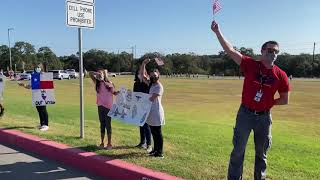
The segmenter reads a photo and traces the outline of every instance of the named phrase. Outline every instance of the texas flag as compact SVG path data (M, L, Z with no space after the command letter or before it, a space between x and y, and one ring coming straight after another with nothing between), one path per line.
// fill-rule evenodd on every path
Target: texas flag
M31 76L32 97L34 107L35 106L44 106L50 104L55 104L54 88L53 79L53 73L38 73L34 72Z

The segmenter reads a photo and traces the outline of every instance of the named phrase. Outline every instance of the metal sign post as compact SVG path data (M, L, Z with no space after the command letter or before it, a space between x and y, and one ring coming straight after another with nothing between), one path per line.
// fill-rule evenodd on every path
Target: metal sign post
M80 62L79 63L79 67L80 91L80 138L84 138L84 106L83 89L83 62L82 45L82 31L81 27L78 28L78 32L79 50L79 58Z
M82 28L94 28L94 0L71 0L67 1L66 21L68 26L74 27L78 27L79 56L79 67L80 93L80 138L84 138L84 112L83 81L83 63L82 42Z

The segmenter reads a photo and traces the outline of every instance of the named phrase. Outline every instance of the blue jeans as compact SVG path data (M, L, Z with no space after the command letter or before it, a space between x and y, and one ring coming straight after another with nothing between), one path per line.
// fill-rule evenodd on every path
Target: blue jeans
M252 129L254 133L255 153L254 179L266 179L267 156L267 152L271 146L271 134L272 118L270 112L263 114L257 115L241 105L237 115L236 124L234 129L233 144L234 147L232 152L230 158L228 173L228 179L237 180L242 179L243 168L243 164L246 145L251 131Z

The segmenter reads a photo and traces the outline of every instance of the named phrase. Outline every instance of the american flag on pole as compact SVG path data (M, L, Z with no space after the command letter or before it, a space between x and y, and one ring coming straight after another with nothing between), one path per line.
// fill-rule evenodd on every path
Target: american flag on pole
M54 88L53 79L53 73L38 73L34 72L31 76L32 97L33 105L38 106L44 106L50 104L55 104Z
M219 0L214 0L213 5L213 14L216 14L220 9L221 11L222 7Z
M160 66L164 65L164 62L161 58L157 57L156 56L155 60L158 66Z

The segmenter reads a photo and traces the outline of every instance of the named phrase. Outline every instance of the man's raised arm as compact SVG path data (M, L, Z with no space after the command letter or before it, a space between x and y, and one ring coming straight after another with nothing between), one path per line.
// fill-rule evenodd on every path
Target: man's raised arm
M224 37L220 31L219 26L215 21L213 21L211 27L212 30L216 35L221 45L226 53L239 65L240 65L242 58L242 54L233 48L233 47Z

